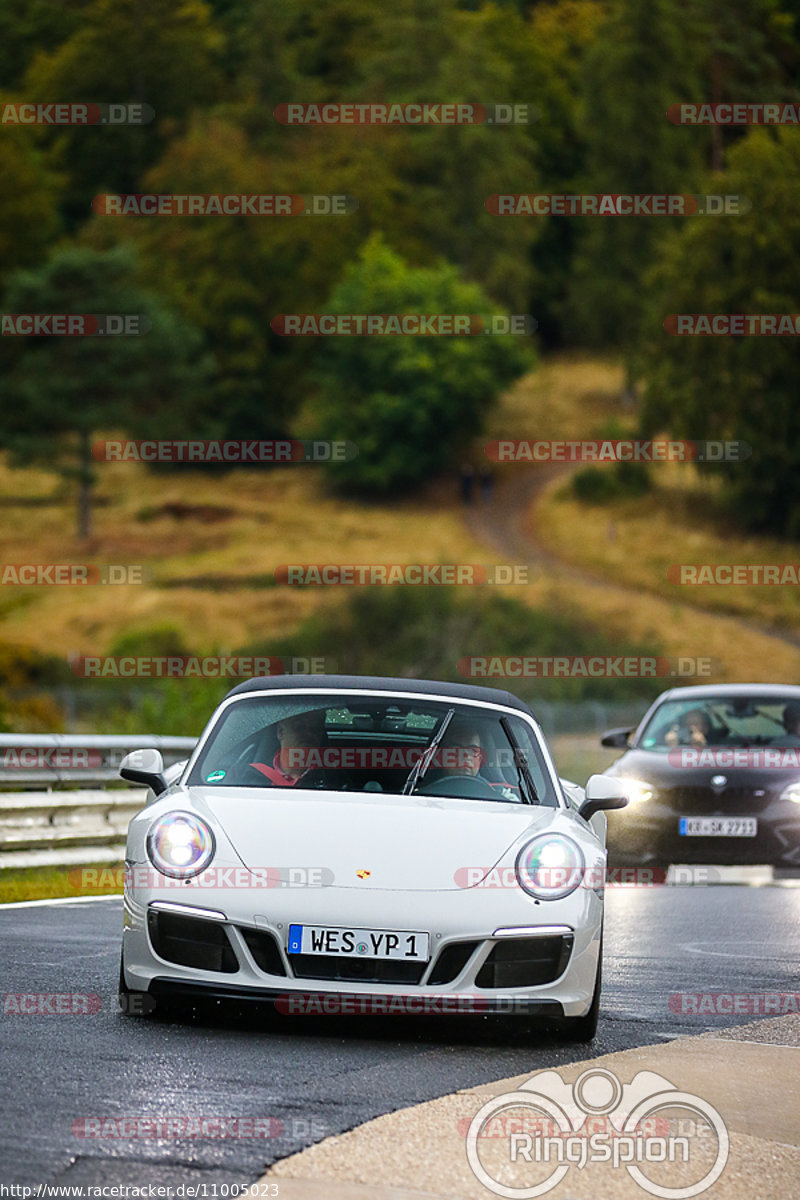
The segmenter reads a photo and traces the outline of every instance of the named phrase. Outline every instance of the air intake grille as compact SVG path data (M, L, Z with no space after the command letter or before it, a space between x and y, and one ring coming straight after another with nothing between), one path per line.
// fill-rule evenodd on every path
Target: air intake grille
M224 927L218 922L152 909L148 910L148 930L151 943L156 954L163 959L179 965L226 973L235 973L238 969L238 963Z
M574 938L571 934L544 937L509 939L495 945L476 977L476 986L483 988L513 988L548 984L559 978L566 968L572 948Z

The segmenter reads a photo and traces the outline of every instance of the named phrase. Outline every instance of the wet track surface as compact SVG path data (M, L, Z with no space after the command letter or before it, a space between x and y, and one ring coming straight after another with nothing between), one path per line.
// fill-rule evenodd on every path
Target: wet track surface
M690 1033L746 1022L751 1017L694 1015L672 997L684 992L800 992L800 887L715 887L620 888L607 891L604 984L600 1032L591 1046L570 1046L529 1028L477 1018L464 1025L439 1017L394 1023L381 1018L293 1018L232 1011L186 1022L124 1018L115 1003L121 924L121 899L0 908L0 993L97 993L103 1002L99 1012L83 1015L0 1015L0 1184L209 1184L250 1183L264 1166L330 1134L342 1132L375 1116L483 1082ZM79 1136L86 1118L171 1117L261 1119L271 1136L136 1138Z

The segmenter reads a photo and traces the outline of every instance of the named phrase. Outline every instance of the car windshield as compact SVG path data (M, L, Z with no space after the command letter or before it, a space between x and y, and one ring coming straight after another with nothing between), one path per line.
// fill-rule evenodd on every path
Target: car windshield
M548 765L530 722L487 706L467 705L445 700L434 702L407 696L377 697L373 694L305 693L297 695L242 696L222 711L189 775L188 784L221 787L294 788L369 793L410 794L553 806L558 804Z
M655 710L636 744L639 748L655 751L667 751L676 746L751 746L755 745L800 746L800 701L789 696L727 696L721 694L701 699L672 699L662 704Z

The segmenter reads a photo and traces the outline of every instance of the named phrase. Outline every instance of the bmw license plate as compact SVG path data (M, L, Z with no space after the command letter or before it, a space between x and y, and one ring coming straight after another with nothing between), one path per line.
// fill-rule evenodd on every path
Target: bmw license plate
M310 925L290 924L287 948L289 954L303 954L352 957L370 959L396 959L414 961L429 961L429 933L408 931L388 931L346 928L335 928Z
M680 835L689 836L737 837L755 837L757 832L757 819L752 817L690 817L680 819L679 830Z

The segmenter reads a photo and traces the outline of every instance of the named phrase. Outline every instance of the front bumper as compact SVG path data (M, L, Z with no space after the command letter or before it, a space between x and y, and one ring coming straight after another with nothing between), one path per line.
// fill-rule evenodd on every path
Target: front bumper
M581 1017L592 1002L599 958L603 910L602 893L582 887L564 900L536 903L519 889L412 892L371 891L368 897L353 888L291 888L267 894L257 888L235 893L196 889L126 890L123 942L126 987L156 996L272 1001L289 1015L369 1012L414 1013L451 1016L496 1013L548 1017ZM432 958L417 974L398 974L391 960L358 960L352 970L361 969L366 977L324 978L333 969L329 960L301 963L286 951L289 923L428 931ZM162 939L153 913L179 910L190 924L168 923L169 939ZM199 953L192 944L192 919L215 931L208 935L208 954ZM301 997L321 997L316 1007L302 1007ZM529 977L544 978L545 982L525 982ZM349 1009L340 1002L352 996Z
M672 863L695 863L723 865L765 865L800 867L800 813L796 804L776 801L760 811L736 811L736 817L755 817L758 831L754 837L685 836L678 833L681 818L687 815L662 804L648 802L630 807L619 814L609 814L608 831L608 867ZM704 811L694 815L717 817L731 815L724 812Z

